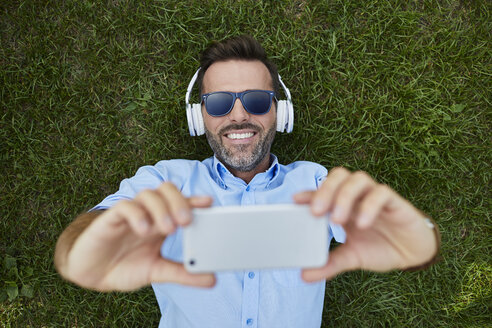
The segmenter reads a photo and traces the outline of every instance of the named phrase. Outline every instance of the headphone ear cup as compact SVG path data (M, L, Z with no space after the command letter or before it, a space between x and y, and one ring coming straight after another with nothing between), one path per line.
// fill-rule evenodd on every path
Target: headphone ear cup
M287 105L288 107L287 101L283 100L279 100L277 103L277 129L275 129L279 132L284 132L285 130L286 121L286 117L288 114L288 110Z
M192 104L192 110L191 110L193 118L193 123L196 137L204 134L205 133L205 129L201 109L201 104Z
M292 101L288 100L287 101L287 106L288 108L287 113L287 117L286 121L287 125L286 130L287 133L291 133L293 131L294 119L294 114L293 105Z
M193 119L192 106L189 104L187 104L186 107L186 111L188 126L190 135L192 136L196 136Z

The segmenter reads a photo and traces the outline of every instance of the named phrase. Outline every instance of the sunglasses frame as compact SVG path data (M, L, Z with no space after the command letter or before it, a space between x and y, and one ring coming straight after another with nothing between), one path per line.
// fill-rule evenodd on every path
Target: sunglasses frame
M242 92L235 92L221 91L213 92L201 95L201 103L205 102L205 108L207 112L210 116L217 117L221 117L226 115L230 113L234 106L237 99L239 98L242 104L244 109L249 113L253 115L263 115L269 112L272 105L273 99L278 102L274 91L268 90L255 89L251 90L247 90ZM270 104L268 108L264 113L260 114L250 112L245 104L243 100L244 95L252 92L256 92L259 91L269 94L270 98L269 102ZM207 107L207 99L209 95L221 93L232 95L233 100L229 109L223 114L219 115L211 114Z

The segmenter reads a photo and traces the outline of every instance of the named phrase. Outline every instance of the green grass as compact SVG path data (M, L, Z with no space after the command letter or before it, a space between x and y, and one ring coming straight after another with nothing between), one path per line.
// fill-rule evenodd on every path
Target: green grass
M204 138L189 138L184 109L185 88L198 65L197 56L209 41L248 32L260 40L279 67L280 73L293 95L297 120L292 135L278 135L272 150L284 164L298 159L316 161L329 168L340 165L368 172L379 181L387 183L440 223L443 238L442 261L425 272L378 274L363 272L345 273L327 284L323 327L491 327L492 282L491 191L492 51L491 47L492 9L489 1L215 1L107 1L3 1L0 5L0 189L0 324L6 327L114 327L157 326L160 314L151 288L128 294L101 294L80 289L60 279L51 263L56 239L73 218L116 190L121 179L133 175L138 167L171 158L204 159L212 154Z

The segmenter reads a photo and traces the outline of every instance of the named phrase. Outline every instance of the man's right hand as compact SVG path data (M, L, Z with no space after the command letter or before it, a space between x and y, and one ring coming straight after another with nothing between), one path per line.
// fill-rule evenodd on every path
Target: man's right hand
M209 207L213 200L209 197L197 197L185 198L172 183L163 183L158 189L141 191L133 200L123 200L101 214L80 234L67 254L63 268L63 277L83 287L100 291L126 291L135 290L148 285L152 282L169 282L202 287L212 287L215 283L215 277L211 274L192 274L187 272L181 264L162 258L160 254L160 248L166 236L175 231L177 226L185 226L191 222L191 208L198 207Z

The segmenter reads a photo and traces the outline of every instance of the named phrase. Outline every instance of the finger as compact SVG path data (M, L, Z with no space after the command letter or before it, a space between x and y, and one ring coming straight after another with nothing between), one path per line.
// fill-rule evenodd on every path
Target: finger
M358 212L356 222L358 228L364 229L372 225L379 214L383 209L390 201L395 194L392 189L385 185L379 184L370 190L370 192L362 199Z
M176 187L175 185L169 182L165 182L156 190L161 194L164 199L169 210L169 215L172 220L175 224L182 225L188 225L191 221L191 210L187 200L182 194Z
M209 207L211 206L213 202L213 198L209 196L194 196L187 199L189 206L193 208L204 208Z
M316 191L314 196L312 200L312 213L317 216L325 214L333 208L332 204L336 191L342 183L344 181L350 176L350 172L346 169L342 167L338 167L331 170L328 175L326 179L322 184L320 188Z
M166 235L171 233L175 230L175 226L170 218L169 210L164 199L163 198L160 193L159 193L154 190L144 190L138 194L135 198L135 202L137 202L148 212L153 224L157 227L158 231Z
M116 226L120 226L123 223L127 224L135 234L142 236L148 232L150 228L150 223L147 212L138 204L132 201L128 200L122 200L117 203L112 209L108 210L105 214L104 220L96 220L96 222L103 224L112 224Z
M161 259L156 264L152 271L150 276L151 282L169 282L199 287L213 287L216 282L215 276L212 274L193 274L186 271L183 265L179 263L175 262L169 260Z
M334 250L329 253L329 257L328 261L326 265L320 268L310 269L306 269L302 271L302 278L307 282L312 282L322 280L329 280L333 278L337 275L343 272L359 269L361 265L361 263L355 252L345 245L340 245Z
M310 203L315 193L314 191L303 191L305 192L300 192L293 195L293 200L294 198L295 203L300 204L306 204Z
M333 209L331 218L334 223L341 224L345 224L351 216L353 211L358 207L356 203L360 198L376 185L376 183L367 173L360 171L354 173L344 180L336 192L335 198L333 202Z

